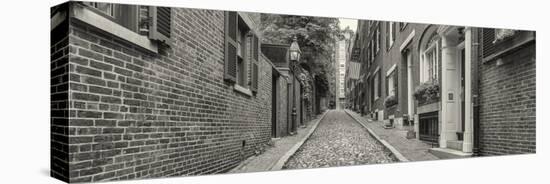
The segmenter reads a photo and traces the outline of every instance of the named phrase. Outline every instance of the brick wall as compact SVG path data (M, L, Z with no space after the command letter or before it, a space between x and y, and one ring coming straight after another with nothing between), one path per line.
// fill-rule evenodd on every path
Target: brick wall
M482 155L496 155L511 154L532 153L536 153L536 79L535 44L529 44L531 45L518 51L502 59L507 63L497 67L495 60L484 64L480 64L480 150Z
M51 159L50 161L51 169L50 173L52 177L57 178L68 183L69 169L69 162L68 155L69 151L68 140L68 118L69 114L68 101L68 73L69 67L68 63L69 45L68 33L69 27L68 21L64 20L59 26L52 30L50 35L51 41L50 47L51 53L51 58L50 75L51 83L50 96L51 100L50 115L50 136L51 142L50 149ZM68 9L66 3L58 6L61 10L66 12Z
M264 58L259 61L260 74L258 94L248 96L234 90L232 85L223 81L224 44L224 17L222 11L185 9L173 9L173 46L168 48L161 47L159 54L151 54L138 48L134 45L88 25L72 20L70 31L70 55L69 64L70 82L69 159L71 182L81 182L220 173L233 168L271 139L271 66Z

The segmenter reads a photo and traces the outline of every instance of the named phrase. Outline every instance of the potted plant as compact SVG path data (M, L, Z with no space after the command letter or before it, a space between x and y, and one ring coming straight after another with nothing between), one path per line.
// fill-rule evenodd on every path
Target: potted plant
M384 104L386 108L392 107L393 106L397 104L397 97L396 99L395 95L389 95L391 96L387 96L384 101Z
M416 87L413 96L414 96L416 100L418 100L420 104L426 104L435 100L439 98L439 85L435 82L425 82Z

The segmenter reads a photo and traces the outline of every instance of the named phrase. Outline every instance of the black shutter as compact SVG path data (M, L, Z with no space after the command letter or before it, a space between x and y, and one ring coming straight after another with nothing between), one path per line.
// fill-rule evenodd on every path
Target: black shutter
M167 43L171 36L171 25L172 27L171 18L171 8L167 7L159 7L151 6L149 10L149 14L151 19L151 26L149 32L149 38L155 40L156 40Z
M259 47L260 49L259 42L259 38L255 35L253 35L252 40L252 44L251 49L252 47L252 55L251 70L252 68L251 77L252 81L251 82L251 91L253 92L257 92L258 88L259 74L258 70L259 70L258 66L259 56Z
M399 74L398 69L397 65L394 71L394 75L393 73L394 77L393 79L394 81L394 90L395 92L394 93L396 101L398 98L399 100L398 95L398 85L399 87L398 82L399 81L398 78Z
M482 41L483 47L483 57L487 57L495 53L496 52L496 48L494 43L493 42L495 39L495 29L493 28L484 28L482 29L483 35L483 43Z
M225 39L224 72L224 80L231 82L236 82L237 72L237 41L236 43L237 35L237 28L238 30L237 23L238 18L237 12L231 11L225 11L225 23L224 21L225 28Z
M258 62L252 62L252 78L251 91L253 92L257 92L258 88L259 74Z
M378 96L380 97L382 96L381 92L382 82L382 74L381 76L382 72L380 71L379 70L377 75L379 75L378 78L379 82L378 83Z

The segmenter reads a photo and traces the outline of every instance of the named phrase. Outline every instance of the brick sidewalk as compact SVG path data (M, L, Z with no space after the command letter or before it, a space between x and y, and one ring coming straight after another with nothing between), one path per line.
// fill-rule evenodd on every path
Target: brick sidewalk
M307 127L303 128L298 128L297 134L280 138L273 141L273 146L268 148L265 152L255 156L250 157L244 161L238 166L228 172L229 173L240 173L255 172L268 171L272 169L283 156L293 148L296 144L300 143L312 128L314 127L315 123L319 123L319 119L323 115L319 115L314 119L307 123Z
M435 160L440 159L428 152L428 149L432 147L432 146L417 139L406 139L406 130L393 128L394 129L387 129L383 128L383 121L372 121L366 118L367 117L362 117L357 113L350 110L346 110L346 112L357 120L362 124L369 128L381 138L397 149L404 157L411 161L416 161Z

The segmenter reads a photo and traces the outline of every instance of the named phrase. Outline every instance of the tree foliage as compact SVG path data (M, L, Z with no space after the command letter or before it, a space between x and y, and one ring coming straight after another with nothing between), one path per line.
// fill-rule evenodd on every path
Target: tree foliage
M339 27L339 20L336 18L329 18L305 16L284 15L270 14L262 14L260 30L263 34L262 38L262 42L266 43L283 44L290 44L294 36L296 36L302 53L301 62L300 66L310 72L314 76L314 82L322 96L329 95L325 92L329 91L332 93L335 88L330 80L334 80L334 52L337 40L341 38L342 32Z

